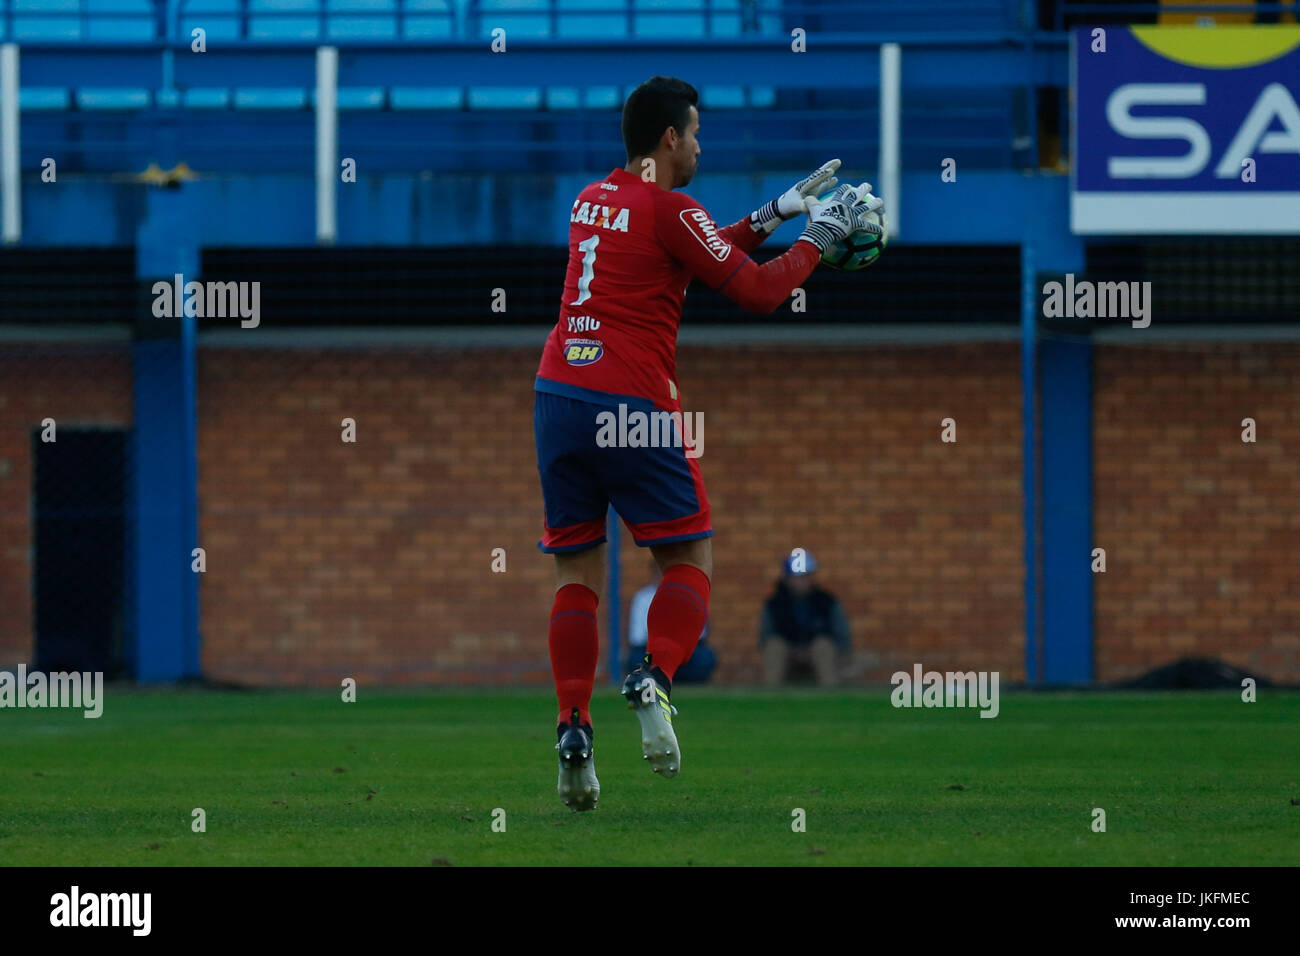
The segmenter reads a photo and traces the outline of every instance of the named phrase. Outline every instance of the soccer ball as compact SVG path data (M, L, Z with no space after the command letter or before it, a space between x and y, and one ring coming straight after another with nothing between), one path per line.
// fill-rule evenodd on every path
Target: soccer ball
M880 257L887 244L887 216L882 212L874 211L868 214L868 218L882 227L882 233L878 235L862 230L853 233L845 239L833 245L822 254L821 261L826 267L839 271L858 271L871 265ZM833 194L828 193L818 198L827 199Z

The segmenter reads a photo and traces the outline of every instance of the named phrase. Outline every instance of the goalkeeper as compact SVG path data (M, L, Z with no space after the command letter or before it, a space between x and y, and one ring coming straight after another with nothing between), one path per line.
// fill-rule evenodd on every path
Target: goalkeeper
M689 184L698 168L700 124L696 90L681 80L656 76L633 90L624 107L621 125L628 163L582 189L571 208L568 263L558 321L547 339L535 381L535 436L544 507L544 531L538 547L555 557L556 587L547 636L558 703L559 796L574 810L594 809L599 793L592 748L594 734L589 709L598 657L597 604L604 587L606 510L612 505L639 546L649 548L663 575L649 608L647 654L625 682L623 693L640 720L642 754L656 773L673 778L681 767L681 751L672 722L671 685L676 670L691 654L708 617L712 569L710 509L697 457L687 455L679 429L677 447L605 447L596 443L599 416L626 411L681 413L674 354L684 298L691 279L699 279L751 312L771 313L806 279L829 246L860 230L881 231L867 214L884 206L867 184L839 186L823 203L816 196L835 186L839 159L829 161L745 218L720 229L698 202L677 190ZM749 256L781 223L806 213L810 216L798 240L782 255L759 266Z

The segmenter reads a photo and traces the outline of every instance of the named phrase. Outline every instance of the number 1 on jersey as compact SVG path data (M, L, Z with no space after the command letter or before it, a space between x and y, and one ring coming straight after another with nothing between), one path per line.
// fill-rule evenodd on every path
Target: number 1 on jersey
M593 235L578 245L578 249L584 252L582 263L583 271L578 283L579 297L570 305L579 305L586 301L590 296L589 286L594 274L594 264L596 256L596 249L600 240L600 235Z

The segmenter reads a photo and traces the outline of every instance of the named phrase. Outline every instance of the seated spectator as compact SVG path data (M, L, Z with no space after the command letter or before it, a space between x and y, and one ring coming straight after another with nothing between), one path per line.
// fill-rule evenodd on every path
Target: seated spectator
M825 687L835 686L839 681L850 647L849 627L841 602L833 595L817 586L814 580L818 565L812 554L796 548L784 562L782 578L764 605L760 630L760 646L763 661L764 681L769 686L778 686L810 670L818 685Z
M629 645L626 672L632 671L644 658L648 637L648 612L663 573L652 557L649 562L651 582L636 592L631 601L628 624L628 641ZM691 657L679 667L672 683L707 683L716 666L716 655L711 646L706 643L708 624L707 620L698 643Z

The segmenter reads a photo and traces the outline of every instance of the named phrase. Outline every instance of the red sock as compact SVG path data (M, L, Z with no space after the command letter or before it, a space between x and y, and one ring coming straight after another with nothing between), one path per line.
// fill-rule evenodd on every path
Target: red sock
M651 655L653 664L661 668L670 680L681 665L692 655L707 621L710 581L703 571L691 565L677 564L665 570L648 612L648 637L647 652Z
M549 628L549 648L559 707L559 724L567 724L573 707L579 707L581 723L590 723L589 709L598 657L598 632L596 614L599 596L583 584L571 583L556 591Z

